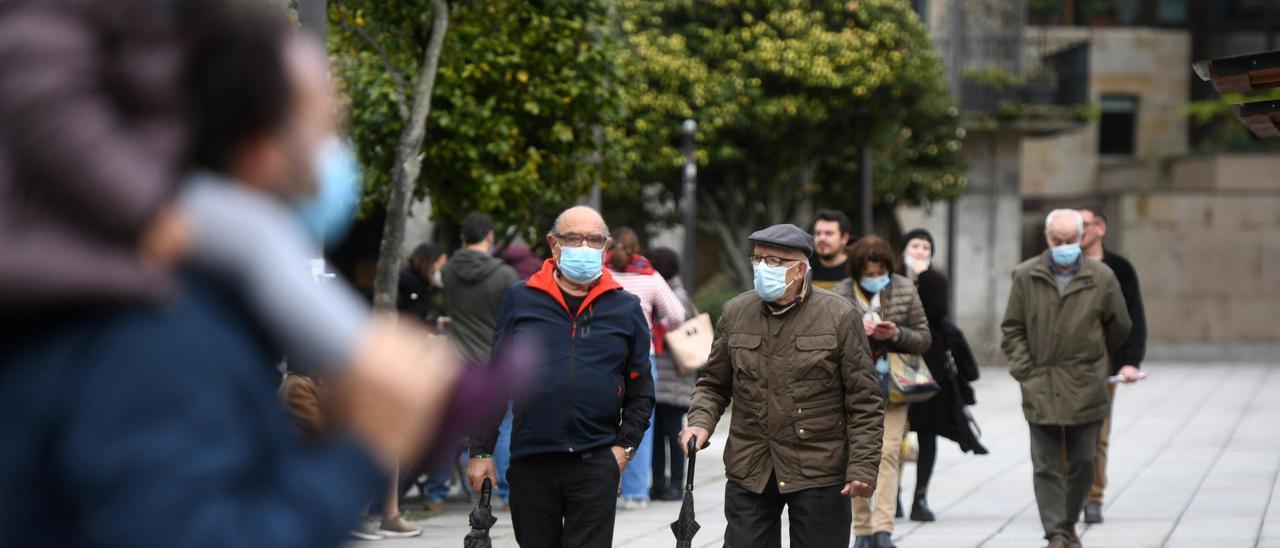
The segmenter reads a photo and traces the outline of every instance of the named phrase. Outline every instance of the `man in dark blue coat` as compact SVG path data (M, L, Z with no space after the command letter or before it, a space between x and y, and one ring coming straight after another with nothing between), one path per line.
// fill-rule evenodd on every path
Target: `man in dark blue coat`
M530 387L528 395L515 403L509 468L510 508L517 541L524 548L611 547L620 474L632 457L647 428L654 403L654 389L650 369L650 332L638 299L621 288L601 266L610 239L608 229L598 212L584 206L563 211L547 238L553 255L529 281L515 284L505 293L497 321L493 349L501 353L504 343L516 338L538 345L542 366L540 381ZM497 423L473 439L469 477L478 490L486 477L497 484L492 454L499 429Z

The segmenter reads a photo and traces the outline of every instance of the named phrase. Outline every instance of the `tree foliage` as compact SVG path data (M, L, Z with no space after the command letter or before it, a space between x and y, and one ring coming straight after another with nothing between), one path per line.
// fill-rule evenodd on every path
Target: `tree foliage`
M416 193L430 196L435 221L457 222L473 208L491 213L500 227L510 227L533 242L558 210L588 194L593 184L621 185L624 103L620 89L621 75L611 61L617 53L617 35L608 32L607 0L581 0L574 2L529 2L522 0L493 0L484 2L454 2L439 66ZM347 102L351 132L366 170L366 206L384 201L397 140L407 115L406 87L412 82L427 41L431 17L430 0L330 0L330 46Z
M964 188L957 113L945 89L944 72L923 25L904 0L618 0L627 46L620 57L632 112L626 161L636 180L666 182L671 196L678 196L680 120L691 118L698 120L699 204L700 227L714 234L729 253L722 265L742 285L749 283L745 238L750 231L777 222L806 223L814 207L837 207L856 212L858 151L864 145L873 149L876 205L880 207L956 197Z

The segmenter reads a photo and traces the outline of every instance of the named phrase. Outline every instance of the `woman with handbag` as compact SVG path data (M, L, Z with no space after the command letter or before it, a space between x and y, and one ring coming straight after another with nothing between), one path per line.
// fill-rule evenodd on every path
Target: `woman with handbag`
M684 419L690 404L697 373L681 371L665 339L665 330L660 322L653 327L658 384L655 391L654 439L650 496L652 500L673 501L682 500L683 496L685 459L679 441L679 435L684 427ZM650 250L649 257L655 270L665 279L673 292L685 307L686 319L697 315L697 309L679 277L680 265L678 256L673 249L663 247Z
M910 406L908 414L909 428L918 433L919 453L916 468L917 480L909 519L915 521L930 522L936 519L927 504L927 492L936 460L938 435L958 442L962 451L985 455L988 451L979 443L965 406L975 404L974 394L970 383L979 377L976 363L961 333L949 318L949 294L948 281L942 273L931 266L935 247L931 234L923 229L914 229L903 235L903 263L898 272L915 281L932 334L932 344L922 356L940 389L938 394L927 400Z
M890 394L889 386L897 383L897 379L891 378L889 361L918 362L919 356L931 345L931 335L924 310L914 283L906 277L893 273L895 266L895 253L888 243L876 236L863 236L846 250L850 277L835 287L837 293L849 298L862 315L865 332L869 340L886 403L882 455L872 511L871 500L858 498L853 500L855 548L893 548L892 536L900 471L901 445L907 418L907 404L894 402L902 399L902 387L896 387L898 393Z

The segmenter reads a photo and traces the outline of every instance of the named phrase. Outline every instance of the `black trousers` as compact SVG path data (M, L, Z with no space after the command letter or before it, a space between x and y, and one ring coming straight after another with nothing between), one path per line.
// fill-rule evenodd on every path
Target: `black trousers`
M842 485L814 488L782 495L778 490L776 476L771 476L763 493L756 495L731 479L727 484L725 512L727 523L724 548L781 548L781 515L784 505L788 510L790 525L790 545L794 548L849 547L852 523L851 498L841 495Z
M685 460L678 436L683 428L683 421L688 408L658 404L655 408L655 426L653 444L651 500L660 500L669 490L678 495L683 492Z
M609 548L612 544L620 473L617 461L608 446L578 453L561 453L536 455L513 461L506 475L510 488L509 505L517 543L523 548Z

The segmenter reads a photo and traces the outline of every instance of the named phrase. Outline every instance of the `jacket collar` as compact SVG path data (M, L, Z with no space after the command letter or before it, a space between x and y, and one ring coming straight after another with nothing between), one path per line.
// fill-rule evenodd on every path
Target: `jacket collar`
M1064 295L1072 293L1076 291L1093 285L1093 275L1096 270L1095 265L1099 261L1082 256L1079 270L1071 280L1068 285ZM1034 275L1056 287L1056 283L1053 270L1050 266L1052 259L1050 250L1046 250L1040 256L1032 270Z
M541 291L551 296L570 316L575 318L588 307L600 296L610 291L623 289L614 279L608 269L603 269L601 277L591 288L577 311L570 311L559 286L555 279L556 266L553 259L546 259L540 271L531 276L526 285L531 288Z

